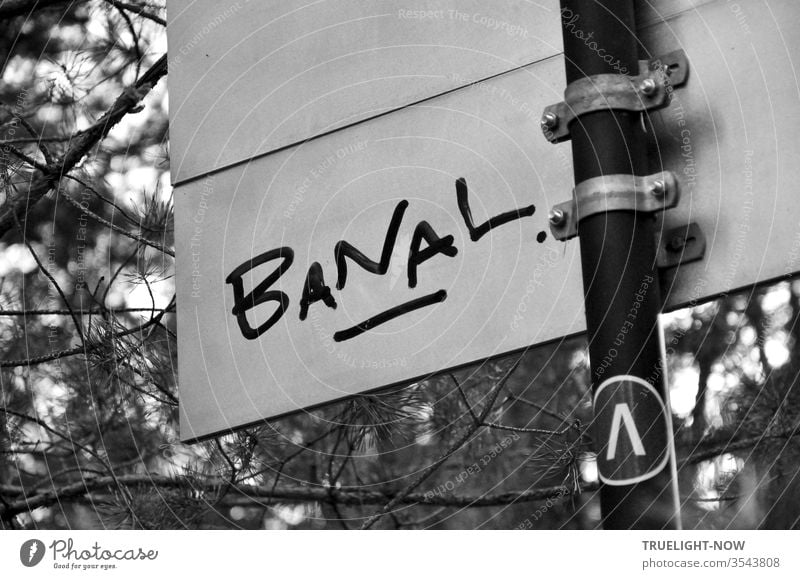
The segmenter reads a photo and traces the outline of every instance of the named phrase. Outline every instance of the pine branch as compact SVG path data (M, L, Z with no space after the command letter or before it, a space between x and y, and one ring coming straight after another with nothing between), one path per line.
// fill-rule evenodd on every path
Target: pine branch
M7 368L21 366L31 366L82 353L87 355L97 349L103 348L103 344L95 344L89 343L85 346L79 346L39 356L16 360L10 360L0 361L0 368ZM124 330L108 336L108 339L116 339L134 334L145 330L153 326L159 325L164 315L174 308L175 297L174 295L167 307L159 311L159 313L145 322L135 327Z
M58 184L61 178L75 167L109 132L124 116L135 111L144 97L167 72L167 58L166 53L149 68L135 84L122 92L108 111L92 126L75 134L70 141L71 145L59 160L46 166L45 170L37 169L31 176L28 192L7 199L0 208L0 238L15 226L15 219L24 220L27 212Z
M758 436L739 438L730 438L726 440L716 440L706 441L703 445L688 455L678 460L678 467L696 464L723 454L754 447L763 442L770 439L789 439L800 434L800 422L796 425L776 432L768 433Z
M141 230L145 230L149 232L156 232L161 233L161 229L150 228L145 226L141 223L141 219L137 220L130 216L126 210L112 199L107 198L95 188L85 181L73 175L65 175L65 177L79 184L104 203L112 207L114 211L118 212L133 225L138 227ZM82 206L80 210L84 210Z
M61 350L47 354L21 359L0 361L0 368L9 368L23 366L32 366L76 355L86 351L83 346L78 346Z
M196 492L211 493L215 496L225 493L224 505L256 505L275 501L335 503L341 506L392 505L416 505L459 508L500 506L548 499L597 490L598 484L582 484L578 490L563 485L492 494L443 496L433 493L413 493L405 490L395 493L355 488L338 488L292 486L280 487L269 485L262 486L239 484L234 485L227 482L204 482L193 479L167 477L162 475L124 475L115 477L99 476L45 491L32 494L22 487L0 484L0 493L7 498L0 508L0 519L7 520L20 513L57 504L62 501L79 500L93 493L121 487L188 488ZM713 444L681 460L679 465L694 464L721 454L754 446L767 439L790 438L800 434L800 425L776 433Z
M262 501L313 502L328 503L332 501L341 506L377 505L396 500L397 504L453 507L457 508L499 506L565 496L573 493L575 489L559 486L530 489L523 491L467 496L442 496L409 493L402 495L362 489L331 489L323 487L305 487L297 486L273 488L269 486L231 485L227 482L199 482L193 479L175 478L159 475L137 475L108 476L91 478L36 494L27 494L24 488L10 485L0 485L0 492L8 498L24 496L0 508L0 519L8 519L20 513L83 497L95 492L122 487L183 488L216 496L224 492L228 498L224 504L258 504ZM597 489L596 485L586 485L581 490L587 492Z
M43 420L35 416L31 416L23 413L14 411L0 406L0 411L9 416L12 416L36 424L48 432L54 435L60 439L66 442L71 446L82 450L97 460L108 469L110 468L104 460L95 451L83 444L75 440L70 433L66 434L60 432L49 425Z
M64 191L60 197L64 199L70 204L99 223L106 226L113 231L115 231L143 245L148 246L172 257L176 257L174 251L156 243L152 242L138 234L128 231L123 228L116 225L86 208L81 206L78 202L73 199Z

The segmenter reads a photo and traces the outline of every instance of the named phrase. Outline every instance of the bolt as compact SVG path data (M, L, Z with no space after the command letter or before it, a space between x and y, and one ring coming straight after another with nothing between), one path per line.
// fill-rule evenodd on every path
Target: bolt
M684 236L680 235L676 235L671 238L666 246L667 251L674 253L678 253L686 247L687 240Z
M543 114L540 124L543 130L552 129L556 127L558 123L559 118L555 113L551 112L547 112Z
M551 225L555 226L559 226L563 224L566 217L563 211L559 209L553 209L549 211L548 218Z
M640 83L639 88L640 92L647 96L649 96L655 93L658 87L654 79L650 78L646 78Z
M654 196L659 197L663 196L666 192L666 186L665 182L661 180L658 180L653 182L651 189L651 194Z

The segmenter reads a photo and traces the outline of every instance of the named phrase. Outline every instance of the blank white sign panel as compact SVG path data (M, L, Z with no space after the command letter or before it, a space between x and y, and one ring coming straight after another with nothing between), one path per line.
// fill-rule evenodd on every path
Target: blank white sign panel
M178 182L416 102L488 77L556 55L562 51L558 0L488 2L484 0L303 0L263 1L169 0L170 99L173 180Z

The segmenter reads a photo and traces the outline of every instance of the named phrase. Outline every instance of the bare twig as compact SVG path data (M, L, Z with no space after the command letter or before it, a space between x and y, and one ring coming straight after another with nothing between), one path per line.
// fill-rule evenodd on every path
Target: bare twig
M504 402L510 400L519 402L525 405L530 406L549 416L562 422L566 421L566 418L542 405L529 400L514 393L510 393Z
M120 15L125 22L132 37L133 41L133 48L135 53L136 71L136 79L139 76L141 67L142 55L139 45L139 36L130 17L122 7L115 5ZM105 0L110 3L109 0Z
M415 489L426 480L454 454L473 438L491 411L501 390L520 363L521 358L515 362L489 392L488 396L477 422L473 422L467 430L448 448L446 452L431 464L422 470L419 475L376 513L369 517L362 525L362 529L369 529L382 517L404 501L407 496Z
M462 387L453 374L447 374L454 383L458 391L474 422L482 426L494 429L520 433L525 433L546 435L553 436L562 436L574 428L576 428L576 424L570 425L560 430L550 430L534 428L510 426L488 421L481 421L474 411ZM579 434L581 428L577 427ZM562 424L567 421L562 419ZM510 399L510 396L505 399Z
M51 164L55 161L54 160L48 148L41 139L40 139L32 125L21 115L12 110L11 113L13 117L17 119L30 135L32 139L37 139L35 142L45 159L46 163Z
M66 296L58 283L49 271L40 260L37 254L27 239L26 233L23 229L16 214L13 214L14 220L24 244L35 261L40 270L47 278L56 290L67 309L83 345L85 348L84 332L80 321L73 310Z
M480 422L471 405L461 385L452 373L447 374L451 380L455 385L459 393L462 400L467 408L470 415L475 423L479 423Z
M577 423L571 424L560 430L552 430L523 427L518 427L491 422L482 422L481 424L486 427L510 432L525 433L538 434L550 436L562 436L575 428L579 434L581 429L577 426Z
M137 391L144 396L147 396L160 403L169 406L177 407L178 405L177 399L171 394L159 387L153 382L157 389L163 393L168 394L171 400L166 400L161 398L130 381L126 380L118 375L117 379L133 390Z

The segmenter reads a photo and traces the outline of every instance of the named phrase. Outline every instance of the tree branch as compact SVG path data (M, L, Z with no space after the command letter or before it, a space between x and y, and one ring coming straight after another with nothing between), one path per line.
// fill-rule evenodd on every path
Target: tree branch
M10 360L0 361L0 368L5 368L21 366L31 366L82 353L87 355L95 350L100 348L103 344L89 342L86 346L79 346L35 357L18 360ZM135 327L123 330L105 337L110 340L116 339L144 331L150 327L159 325L164 315L174 309L175 301L174 294L168 305L163 309L157 310L159 313L150 319Z
M289 486L285 487L248 485L242 484L233 485L227 482L205 482L184 478L173 478L161 475L124 475L115 477L107 476L90 478L43 492L30 494L22 487L10 485L0 485L0 492L8 499L0 506L0 519L8 519L20 513L83 497L95 492L123 487L189 488L194 491L208 492L218 496L221 491L226 491L225 505L252 505L261 501L314 502L336 503L343 506L358 506L386 504L382 512L399 505L416 505L459 508L500 506L525 502L537 501L597 490L599 486L595 483L583 484L577 489L563 485L492 494L443 496L433 493L414 494L406 489L397 493L346 487L340 488ZM725 453L753 446L766 439L794 437L800 433L800 425L779 432L758 437L750 437L713 445L682 459L679 465L692 464ZM23 497L12 502L8 498Z
M117 0L103 0L107 3L121 10L126 10L132 12L161 25L166 26L167 24L165 20L153 14L146 11L143 7L128 3L121 2Z
M55 187L63 176L74 168L91 150L99 142L106 137L109 131L126 115L136 109L143 98L167 72L167 58L166 53L149 68L133 86L123 91L108 111L93 125L86 130L80 131L72 137L70 146L59 161L47 165L46 170L36 170L31 177L28 191L7 200L0 209L0 237L4 236L15 225L15 218L22 220L33 205L39 202L49 191Z
M121 308L97 308L84 310L76 309L73 310L76 315L83 316L100 315L105 314L118 315L124 313L147 313L154 314L158 312L165 311L173 314L175 310L174 306L170 308L136 307L130 308L125 307ZM0 316L10 316L19 317L49 315L70 315L70 310L66 309L41 309L34 308L30 309L9 309L11 310L0 309Z
M0 407L0 411L7 415L19 418L36 424L60 439L85 452L100 462L106 469L110 469L106 461L93 450L85 445L73 439L71 433L67 434L63 434L49 425L43 420L35 416L31 416L2 407Z
M332 489L321 487L303 487L299 486L271 488L271 486L231 485L227 482L206 483L184 478L175 478L159 475L122 475L115 478L109 476L90 478L58 488L39 493L26 495L25 488L2 484L0 491L7 497L23 495L23 498L8 503L6 507L0 507L0 519L7 519L20 513L48 506L121 485L126 487L185 488L217 495L225 489L228 499L225 503L248 504L258 503L261 499L273 501L278 500L292 502L329 502L333 499L338 505L349 506L376 505L396 500L397 504L458 507L477 507L500 506L515 503L536 501L573 494L574 489L562 486L557 486L511 492L470 496L441 496L409 493L402 496L373 490L355 489ZM595 490L597 485L586 485L580 489L584 492Z
M701 448L678 460L678 467L696 464L723 454L754 447L763 442L770 439L791 438L800 434L800 422L796 425L773 433L768 433L758 436L737 439L719 440L708 441Z
M110 229L127 237L143 245L148 246L161 252L171 257L175 257L175 252L166 247L150 241L140 235L128 231L123 228L116 225L86 208L70 197L68 193L64 191L61 197L65 199L67 202L99 223L106 226Z

